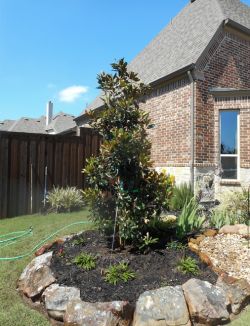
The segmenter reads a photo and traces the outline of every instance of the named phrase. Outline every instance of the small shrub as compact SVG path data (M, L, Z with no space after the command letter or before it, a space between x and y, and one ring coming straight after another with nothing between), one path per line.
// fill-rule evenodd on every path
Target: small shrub
M173 250L184 250L188 247L182 243L178 241L172 241L168 243L167 242L166 248Z
M165 208L168 209L170 208L170 199L172 198L174 189L175 187L175 176L167 172L168 171L164 168L162 169L161 170L161 174L165 175L166 181L166 188L167 190L166 195Z
M96 257L90 254L84 253L82 253L75 257L75 258L73 262L78 266L82 268L87 271L94 269L95 269L96 265Z
M177 221L177 229L176 227L177 237L180 239L184 238L186 235L190 233L199 231L205 221L205 217L198 216L199 205L194 198L192 198L189 203L185 204Z
M167 280L162 280L160 284L160 287L166 287L171 285L171 282Z
M147 232L146 236L144 236L141 242L141 246L140 244L139 249L144 251L145 250L149 249L150 246L154 244L158 243L159 239L158 238L154 238L150 237L149 232Z
M212 213L212 217L211 224L221 225L222 226L226 224L246 223L248 218L248 194L247 190L243 189L240 191L228 191L222 194L221 201L217 207L213 209Z
M106 270L105 274L105 281L111 284L115 285L121 282L127 282L134 279L136 275L133 271L131 271L127 263L122 263L122 262L116 265L112 265Z
M175 186L173 190L173 195L170 201L170 208L173 210L182 210L185 205L185 203L189 203L194 196L194 194L190 184L186 183L183 183L178 186Z
M235 213L231 212L216 210L214 210L211 215L210 220L210 226L215 228L218 229L219 229L225 225L232 225L245 222L245 219L242 218L242 216L237 216Z
M85 243L85 242L84 238L77 238L73 240L73 244L76 245L84 245Z
M196 260L189 256L187 257L185 257L180 260L177 265L177 269L184 274L190 273L191 274L195 275L199 274L199 268L197 264Z
M49 192L47 196L47 201L52 211L56 211L57 213L64 212L70 212L74 210L76 210L82 207L83 207L84 202L83 201L82 191L74 187L70 187L64 188L54 187L54 189Z

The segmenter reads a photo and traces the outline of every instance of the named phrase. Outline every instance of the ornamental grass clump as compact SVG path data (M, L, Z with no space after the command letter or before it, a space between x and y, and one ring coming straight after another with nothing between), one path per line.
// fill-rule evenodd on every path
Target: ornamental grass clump
M224 225L231 225L241 223L247 224L248 216L248 191L243 188L241 190L233 191L227 191L223 193L220 199L220 204L213 209L210 221L210 225L216 228L220 228Z
M193 191L190 183L181 183L180 185L176 185L173 190L173 194L170 201L170 208L173 210L181 210L185 206L186 202L190 202L194 196L194 192Z
M69 212L80 209L84 206L83 196L82 191L78 189L75 187L65 187L67 188L54 187L53 190L49 191L48 195L47 196L47 201L49 205L51 211L57 212L58 213L65 212Z
M114 230L115 236L122 248L129 242L139 242L146 233L148 221L159 218L163 209L168 207L169 201L169 181L164 173L157 173L152 167L150 156L151 144L147 136L148 129L152 127L148 114L139 108L139 104L149 91L149 87L141 82L136 73L128 71L126 62L122 59L116 63L112 64L114 74L101 73L98 77L99 87L102 91L103 109L88 112L91 127L95 129L103 138L99 156L89 158L84 171L89 187L85 192L85 198L91 206L91 218L102 228Z

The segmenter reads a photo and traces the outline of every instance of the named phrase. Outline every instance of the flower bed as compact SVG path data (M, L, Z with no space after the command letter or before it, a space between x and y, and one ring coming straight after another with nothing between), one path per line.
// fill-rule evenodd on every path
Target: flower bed
M95 231L88 231L67 240L63 244L59 241L52 246L53 250L35 258L24 271L19 280L19 291L33 302L39 303L53 320L65 325L86 326L112 325L125 326L153 326L160 322L177 325L191 325L191 322L207 325L219 325L228 322L248 304L250 297L250 287L246 280L238 280L226 277L222 272L216 283L217 276L204 264L200 262L196 255L173 242L167 250L161 241L162 247L145 254L128 250L111 252L106 238ZM133 280L115 285L105 282L105 272L110 264L114 264L124 261L136 275ZM177 267L179 259L183 256L184 252L198 261L199 273L195 278L190 274L182 274ZM85 271L77 266L73 258L83 251L96 257L96 266L93 270ZM204 236L199 239L199 246L207 242L209 238Z
M136 301L141 293L147 290L152 290L160 287L169 285L174 286L184 283L193 276L192 273L184 273L178 270L178 264L184 255L190 256L197 261L199 270L197 275L200 279L209 281L214 284L218 277L207 266L199 260L198 256L183 246L182 248L166 248L167 242L162 241L156 250L150 250L146 255L129 247L124 250L117 249L112 253L108 239L96 231L87 231L80 235L66 242L63 246L59 245L55 245L51 264L51 268L55 277L60 285L75 286L81 290L81 299L90 302L120 300L126 300L132 303ZM121 282L116 285L111 284L105 281L105 271L109 266L113 266L121 262L127 263L131 271L135 272L135 278L127 282ZM75 257L83 251L96 257L96 268L92 270L87 271L73 263ZM82 238L84 242L80 244L75 243L80 242ZM59 253L63 247L63 254Z

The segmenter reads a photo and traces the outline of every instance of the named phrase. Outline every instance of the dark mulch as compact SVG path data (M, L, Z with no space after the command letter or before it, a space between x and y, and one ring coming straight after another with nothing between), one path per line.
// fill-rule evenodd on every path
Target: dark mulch
M197 256L188 249L185 249L185 254L196 259L200 269L199 275L195 276L191 274L184 274L178 271L176 267L178 261L182 258L184 254L183 250L166 249L165 243L161 242L161 248L145 254L133 251L129 248L121 251L117 250L111 253L109 240L97 231L85 231L81 236L77 236L69 241L65 242L63 246L63 256L58 254L60 251L60 246L54 246L54 252L51 267L60 285L73 286L80 288L81 296L82 300L90 302L120 300L126 300L134 303L143 291L155 289L164 286L172 286L184 284L188 279L194 277L214 283L218 280L216 274L210 270L208 266L201 262ZM103 271L108 267L121 261L128 262L130 267L136 274L136 278L128 283L122 283L115 286L104 281ZM72 263L72 260L81 252L91 253L98 256L96 269L87 272ZM85 241L85 245L75 245L74 240L82 236Z

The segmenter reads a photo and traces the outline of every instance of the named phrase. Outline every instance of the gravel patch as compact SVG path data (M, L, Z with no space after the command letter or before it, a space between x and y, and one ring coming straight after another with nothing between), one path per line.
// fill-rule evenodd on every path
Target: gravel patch
M219 234L214 237L207 237L202 240L198 248L204 253L209 256L213 265L217 267L227 273L228 275L238 279L242 278L247 280L248 283L250 283L250 249L248 249L248 242L243 236L235 234Z

